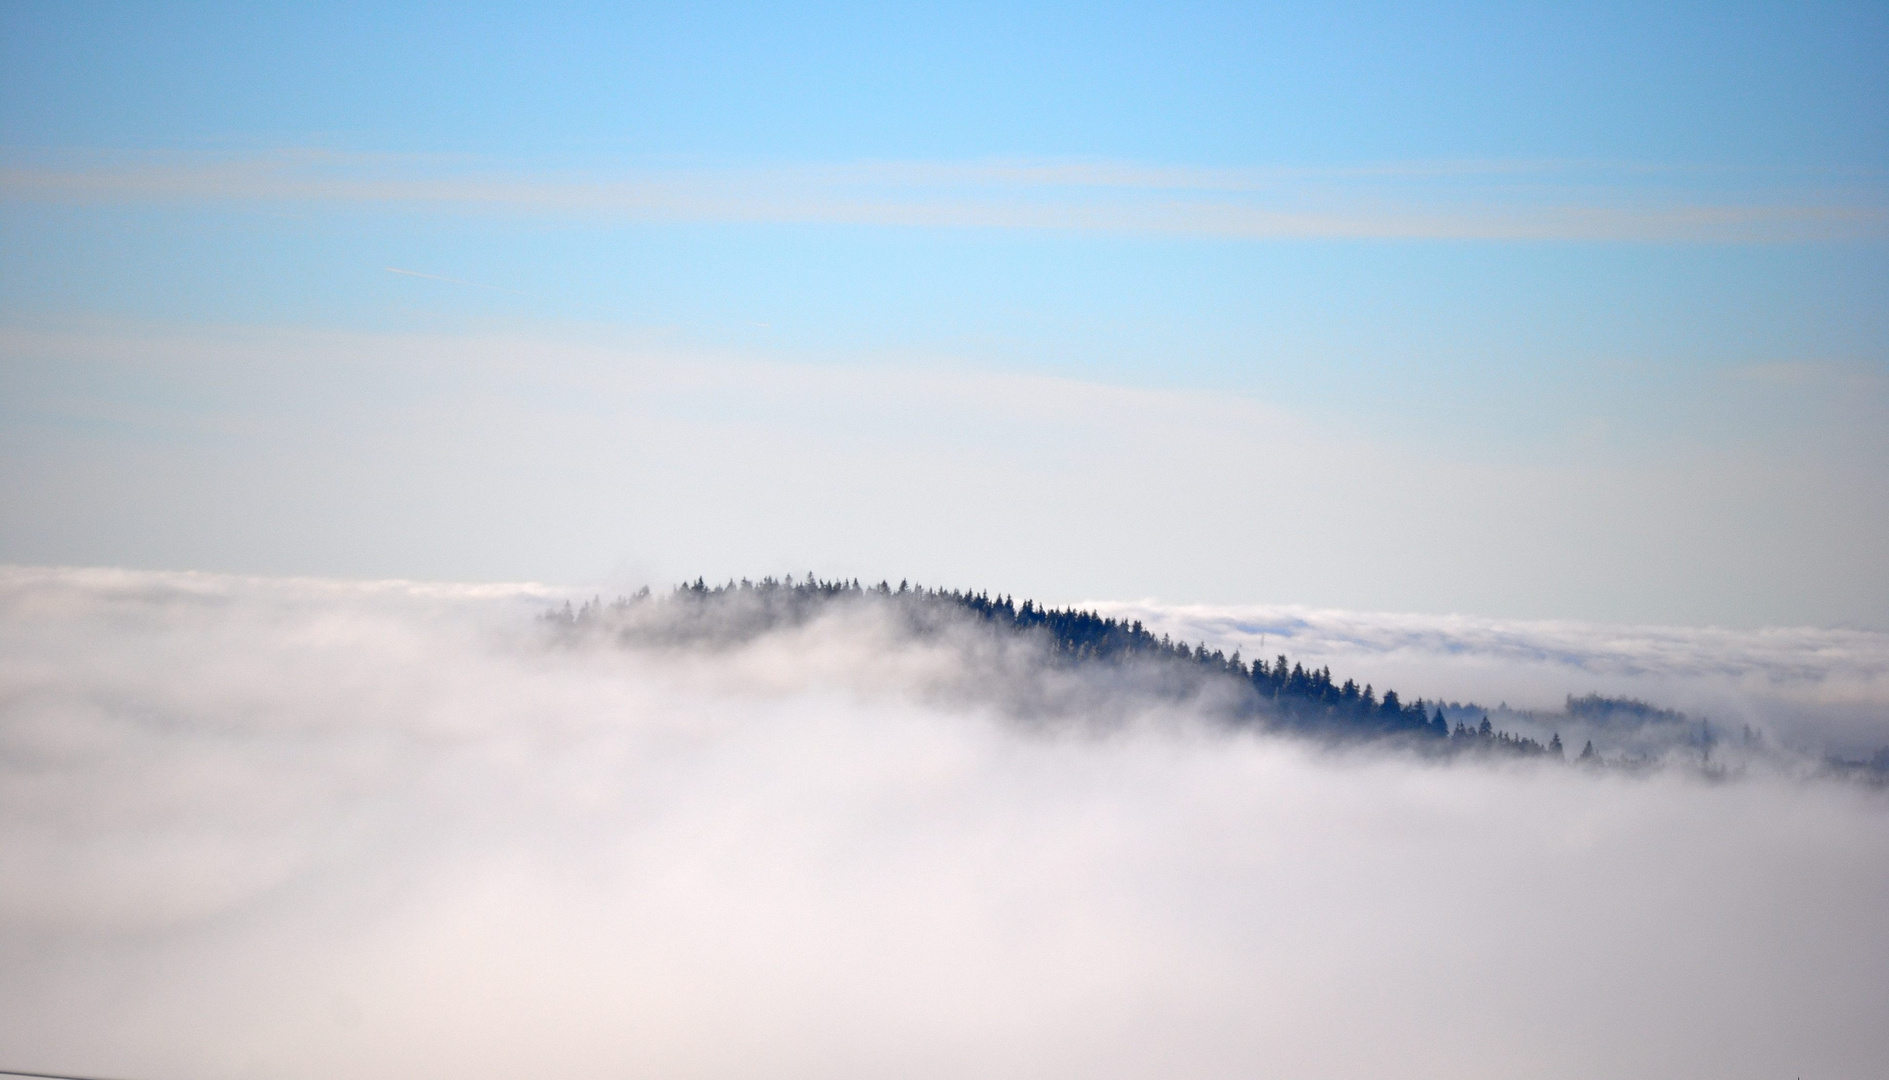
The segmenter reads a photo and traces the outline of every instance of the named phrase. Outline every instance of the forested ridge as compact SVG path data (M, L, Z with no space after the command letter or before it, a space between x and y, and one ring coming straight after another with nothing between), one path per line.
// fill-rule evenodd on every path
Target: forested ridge
M1547 742L1495 730L1486 715L1478 726L1449 724L1437 703L1403 700L1395 690L1335 680L1328 666L1310 669L1282 654L1267 662L1155 634L1139 622L1106 617L1092 610L1046 607L1008 595L887 583L863 586L859 580L821 580L810 574L803 578L746 580L710 586L701 579L675 587L669 598L669 633L684 638L719 633L753 634L810 620L831 603L874 599L891 605L918 632L967 616L998 632L1026 637L1042 646L1052 664L1067 667L1134 664L1183 678L1168 680L1177 687L1210 685L1230 701L1229 720L1334 739L1394 739L1436 751L1481 751L1527 756L1564 754L1558 735ZM645 589L607 604L599 599L547 613L546 620L572 629L606 625L653 600Z

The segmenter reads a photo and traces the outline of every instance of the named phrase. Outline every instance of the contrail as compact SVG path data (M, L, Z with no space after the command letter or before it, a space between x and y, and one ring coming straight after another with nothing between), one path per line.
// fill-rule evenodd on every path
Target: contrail
M438 275L391 267L385 267L387 272L408 276L510 293L517 295L528 295L519 291L498 286Z

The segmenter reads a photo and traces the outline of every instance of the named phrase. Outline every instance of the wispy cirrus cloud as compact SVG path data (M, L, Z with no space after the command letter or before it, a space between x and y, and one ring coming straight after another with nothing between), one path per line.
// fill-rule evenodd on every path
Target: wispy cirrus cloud
M1876 186L1613 164L1514 161L1410 162L1331 168L1202 168L1114 162L876 162L754 167L656 167L561 173L516 170L472 159L435 156L364 155L302 150L254 154L89 155L17 160L0 169L0 194L10 200L90 204L285 203L396 207L430 211L569 216L625 222L817 223L912 228L963 228L1188 236L1237 240L1306 239L1748 243L1875 239L1889 235L1889 204Z

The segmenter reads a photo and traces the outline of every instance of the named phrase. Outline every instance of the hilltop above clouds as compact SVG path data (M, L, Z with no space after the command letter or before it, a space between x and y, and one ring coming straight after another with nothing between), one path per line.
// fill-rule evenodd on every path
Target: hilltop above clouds
M1818 768L1749 766L1739 783L1712 783L1698 767L1588 770L1535 757L1413 754L1396 738L1332 744L1242 721L1223 681L1179 678L1170 665L1098 667L966 618L896 625L885 605L742 612L653 599L577 633L551 589L13 568L0 572L0 1042L11 1066L142 1077L508 1077L517 1075L1230 1077L1265 1070L1317 1078L1865 1075L1889 1054L1876 1014L1889 989L1879 898L1889 893L1889 812L1879 786L1814 779ZM1294 628L1292 654L1425 695L1418 652L1356 644L1418 638L1325 614ZM1464 673L1565 697L1563 664L1435 651ZM1132 619L1169 636L1210 616L1141 605ZM1823 684L1855 687L1864 660L1833 659Z

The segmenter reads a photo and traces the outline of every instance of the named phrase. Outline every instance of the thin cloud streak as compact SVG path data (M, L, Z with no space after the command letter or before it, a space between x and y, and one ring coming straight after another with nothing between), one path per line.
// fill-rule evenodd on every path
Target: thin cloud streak
M302 203L568 216L627 222L815 223L903 228L950 228L1159 235L1244 240L1321 239L1748 243L1877 239L1889 233L1889 209L1851 189L1742 185L1704 172L1552 162L1437 162L1322 169L1213 169L1100 162L884 162L763 168L638 169L611 174L557 175L486 170L462 159L289 152L246 156L167 155L55 161L0 167L0 191L7 199L87 204Z
M503 287L456 278L391 267L385 267L386 272L398 275L442 282L520 295L526 295L516 290L508 289Z

